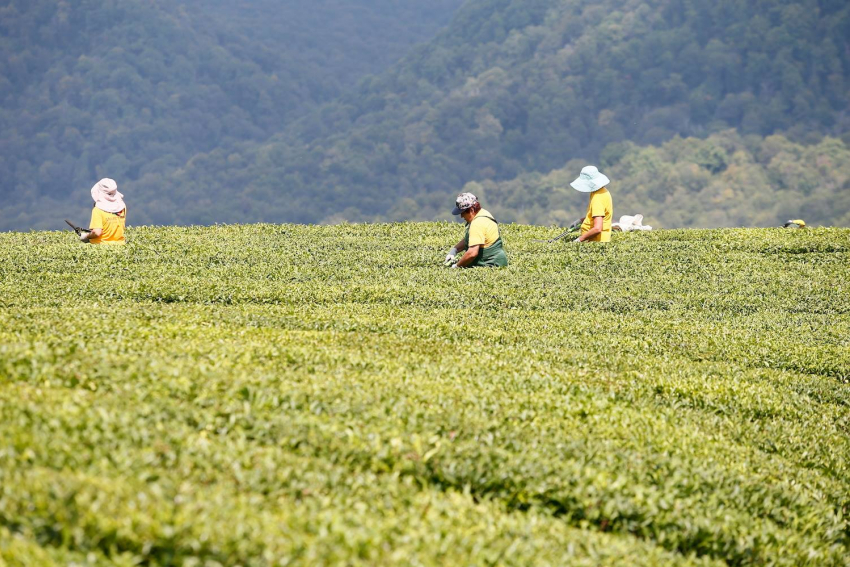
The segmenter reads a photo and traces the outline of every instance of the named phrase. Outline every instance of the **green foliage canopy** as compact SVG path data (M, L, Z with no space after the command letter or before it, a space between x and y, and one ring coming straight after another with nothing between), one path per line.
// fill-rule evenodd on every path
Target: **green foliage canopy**
M251 218L296 220L306 222L409 218L413 202L419 218L433 218L466 182L505 181L524 174L544 174L575 158L597 160L608 146L626 141L639 145L662 143L678 135L700 137L734 128L743 136L767 136L779 132L796 143L817 143L824 133L846 138L850 63L842 54L850 19L849 6L835 2L729 2L710 4L689 0L623 3L547 0L534 2L482 1L465 3L447 29L428 45L415 50L390 72L362 82L359 89L307 116L267 143L246 149L238 167L229 167L220 152L213 152L182 173L181 182L199 195L229 179L228 188L250 184L252 195L262 196L264 211L257 211L246 198L242 214ZM726 171L717 154L700 155L701 168L716 176ZM848 211L839 209L824 222L839 223ZM747 224L764 224L764 217L755 215L739 220ZM678 214L685 227L695 215ZM719 213L720 224L739 222ZM217 211L233 222L240 215Z
M244 12L245 3L205 2L209 16L198 16L198 0L167 9L151 3L92 0L79 4L6 0L2 51L12 53L1 69L9 103L3 106L2 178L10 180L21 199L2 208L4 227L30 227L46 222L44 212L87 201L86 190L99 175L111 175L136 197L133 222L175 224L254 221L333 222L338 220L433 219L467 182L502 183L527 175L546 175L577 158L595 162L622 143L658 147L675 138L701 138L732 129L745 139L780 136L808 146L829 138L849 142L850 58L846 57L850 5L832 0L736 0L708 3L698 0L472 0L459 7L448 26L381 74L339 73L347 81L362 77L350 91L315 68L329 61L332 69L351 67L340 56L347 48L364 44L364 59L375 59L382 46L400 45L403 29L386 22L426 20L435 25L420 27L425 38L458 3L445 0L435 8L385 1L362 5L374 28L360 29L360 15L339 17L328 36L328 47L311 32L319 27L311 8L287 13L275 0L260 1L256 12ZM746 216L683 210L666 221L681 226L776 223L762 210ZM730 156L705 146L693 163L721 185L735 168ZM669 189L636 188L635 201L660 203ZM848 210L831 206L831 214L816 216L826 224L844 224ZM321 14L338 14L341 1L324 0L316 5ZM69 55L56 58L55 46L42 40L57 35ZM373 41L375 28L386 30L386 43ZM690 199L703 207L708 202L696 191ZM281 37L292 37L295 45L282 45ZM70 195L56 185L76 187Z
M803 218L808 224L850 226L850 148L839 139L829 138L812 145L797 144L778 134L764 138L756 136L741 137L734 129L709 136L704 140L675 138L658 147L627 143L610 145L601 153L599 166L612 181L610 185L615 205L615 216L643 214L646 223L656 227L777 226L789 219ZM574 191L569 185L587 162L572 159L566 166L545 174L526 174L505 182L484 181L467 183L466 189L473 192L506 221L542 224L569 224L586 210L587 197Z
M334 99L364 75L384 70L417 42L427 39L447 20L460 0L434 0L427 3L380 0L317 0L309 3L254 0L247 2L184 0L177 2L94 0L69 1L39 0L0 0L0 229L53 226L71 211L85 211L90 186L103 176L115 178L125 193L141 192L142 200L135 200L136 221L165 221L153 203L175 185L174 172L192 165L193 156L219 150L230 168L242 162L234 150L242 143L264 141L313 106Z

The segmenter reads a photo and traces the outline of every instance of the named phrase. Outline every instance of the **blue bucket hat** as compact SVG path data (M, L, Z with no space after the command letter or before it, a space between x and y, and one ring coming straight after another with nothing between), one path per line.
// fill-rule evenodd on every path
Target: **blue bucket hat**
M598 171L595 166L585 166L581 171L580 176L570 184L575 190L586 193L590 193L607 186L610 182L609 178Z

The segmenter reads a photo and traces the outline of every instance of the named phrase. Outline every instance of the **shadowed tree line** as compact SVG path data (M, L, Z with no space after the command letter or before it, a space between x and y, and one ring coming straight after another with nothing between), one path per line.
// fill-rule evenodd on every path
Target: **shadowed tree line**
M811 217L824 224L846 224L846 144L850 139L850 6L840 1L650 0L470 0L457 9L449 25L384 73L363 76L352 90L340 89L324 102L312 95L308 81L285 82L303 96L290 103L276 99L275 88L259 89L249 80L234 88L246 67L234 62L227 83L210 82L200 92L211 100L233 101L231 114L205 104L203 96L182 97L168 92L150 94L145 100L184 109L193 120L169 133L152 126L117 129L110 121L99 159L88 159L86 185L93 173L122 177L137 204L134 223L198 223L264 221L318 222L442 218L455 193L468 183L518 192L503 202L520 202L533 179L549 178L568 164L567 177L581 160L623 169L617 205L633 207L663 226L771 225L808 206L820 210ZM41 202L49 209L66 197L44 187L57 178L82 183L75 159L54 145L68 136L67 147L79 147L74 127L59 127L76 107L58 105L46 130L19 134L23 146L44 145L46 161L3 159L11 179L39 179L26 204ZM258 20L213 1L196 37L216 39L216 48L196 55L200 59L256 53L258 76L272 82L273 52L252 45L250 36L215 34L216 26ZM188 130L198 142L149 160L131 150L116 153L114 141L149 139L163 148ZM765 195L765 206L733 210L746 174L760 172L750 183ZM191 81L227 72L229 59L184 69ZM762 150L779 140L793 149L777 158L788 167L773 169ZM139 113L104 95L96 107L105 112ZM803 161L828 146L835 170ZM178 25L192 4L164 12L159 20ZM505 209L501 217L538 222L543 218ZM813 172L829 171L816 192L806 187ZM168 42L168 25L150 31ZM834 190L838 199L830 205L813 198L823 199ZM276 3L265 0L266 15ZM544 221L559 222L554 211ZM570 209L557 202L552 211ZM255 39L265 45L264 30ZM698 145L704 154L691 156Z
M810 226L825 225L850 226L850 148L841 140L832 137L811 145L797 144L782 136L741 136L733 129L701 139L676 137L659 146L638 146L630 142L609 145L599 158L599 165L612 180L610 187L615 200L615 216L644 214L644 223L663 228L696 227L777 226L789 219L802 217ZM464 189L477 194L500 213L500 220L536 224L569 224L585 212L587 197L572 190L569 185L586 161L574 158L563 167L544 174L525 174L509 181L469 182Z
M315 0L308 3L273 0L182 0L173 3L136 0L0 0L0 229L56 226L68 209L85 211L88 189L101 176L114 177L128 194L136 212L144 211L136 183L150 179L157 189L140 195L152 202L174 188L174 172L191 165L193 156L215 150L234 149L244 142L262 142L303 114L305 109L336 98L365 74L381 72L408 51L414 43L427 40L446 23L461 0L434 0L427 3L389 0ZM180 221L193 222L190 215Z

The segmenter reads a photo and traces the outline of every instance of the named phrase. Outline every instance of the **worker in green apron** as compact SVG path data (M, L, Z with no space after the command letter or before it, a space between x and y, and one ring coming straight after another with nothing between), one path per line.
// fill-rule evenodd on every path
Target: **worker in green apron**
M461 193L457 198L455 207L451 214L460 216L467 222L464 238L451 249L445 259L445 264L454 268L479 267L500 267L507 266L508 262L500 234L498 223L490 213L482 208L476 197L470 193ZM464 254L458 259L458 253L465 250Z

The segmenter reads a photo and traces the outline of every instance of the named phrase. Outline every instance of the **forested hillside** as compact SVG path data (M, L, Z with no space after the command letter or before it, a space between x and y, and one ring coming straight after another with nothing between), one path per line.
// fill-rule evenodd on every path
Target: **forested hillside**
M144 197L155 202L159 192L171 192L173 171L199 153L230 148L244 141L261 142L304 113L304 109L334 98L365 74L381 72L417 42L429 40L440 26L446 24L461 0L430 0L425 6L411 0L314 0L308 3L277 0L185 0L170 2L95 0L68 1L40 0L0 0L0 229L56 225L45 213L61 218L63 207L76 203L86 209L88 188L102 175L116 178L124 191L132 194L135 181L154 176L158 190ZM142 211L144 206L137 197L130 200Z
M572 0L474 0L462 6L449 28L426 47L417 50L386 75L361 83L359 90L304 118L270 143L231 155L218 150L197 158L179 176L181 184L204 201L205 220L251 218L320 222L385 218L433 218L466 182L498 182L535 172L545 174L573 159L598 161L610 143L661 144L677 135L701 137L732 128L761 146L764 137L780 132L796 144L816 143L826 134L849 140L850 8L845 2L733 1L710 3L694 0L598 1ZM674 226L713 226L711 214L698 219L686 206L669 217L684 221ZM640 203L647 214L671 204L651 186ZM805 214L807 190L791 186L786 208ZM754 215L720 216L721 223L774 224L780 220ZM826 215L822 222L835 224L847 209ZM732 187L734 193L746 190L746 183ZM704 172L716 176L724 172L708 168Z
M288 3L269 0L248 4L187 0L180 9L154 9L155 5L88 0L100 7L80 37L98 46L100 59L77 55L78 41L67 40L68 61L45 70L19 99L27 104L4 105L3 134L19 123L4 140L3 171L16 182L18 204L3 203L1 227L56 226L43 215L70 184L82 215L88 186L101 174L118 178L135 207L131 222L176 224L255 221L332 222L340 220L429 219L444 215L457 191L470 182L511 187L564 168L566 178L584 161L600 163L627 150L698 167L694 184L664 173L663 189L644 171L630 169L612 183L620 205L633 204L668 226L771 225L788 211L806 217L812 191L794 181L797 168L809 172L823 166L796 161L789 175L770 169L759 153L773 135L781 135L802 159L824 144L833 148L829 184L817 192L847 191L847 145L850 134L850 5L840 0L724 0L467 0L455 13L449 25L386 72L363 79L350 91L327 83L327 76L314 74L319 66L340 61L345 49L372 40L361 39L329 53L309 31L340 10L341 2L321 1L301 19L271 17ZM742 195L753 181L724 167L689 162L693 140L728 131L742 140L727 158L755 163L761 189L784 192L768 209L728 211L733 200L706 201L706 191ZM410 20L432 19L435 24L420 33L437 32L437 21L454 7L446 0L437 11L363 0L391 46L402 41L387 19L394 9ZM36 54L41 36L61 27L62 7L41 27L2 18L7 30L22 29L3 41L27 45ZM370 37L361 26L362 13L348 12L328 38ZM847 209L821 199L812 217L825 224L846 223ZM152 51L165 59L152 67L110 65L115 60L150 59ZM96 29L116 30L132 19L119 48L110 33L94 36ZM164 68L182 81L149 80L150 73ZM279 52L269 36L291 38L293 49ZM7 66L28 68L18 50ZM131 84L125 92L96 85ZM504 210L502 218L523 218L521 212ZM208 15L194 17L199 5L207 6ZM139 143L157 152L138 153ZM258 11L246 14L240 7L250 5Z
M646 224L664 227L705 227L772 226L801 216L811 225L831 225L850 226L850 148L837 138L827 138L817 144L807 145L797 144L780 135L742 137L733 130L710 135L707 139L675 138L660 146L638 146L630 142L609 145L599 158L599 164L612 180L616 216L641 213ZM470 182L465 188L484 200L491 209L500 211L500 220L536 224L569 224L586 208L587 196L571 189L569 185L585 163L580 160L571 160L566 167L545 174L531 173L503 182Z

